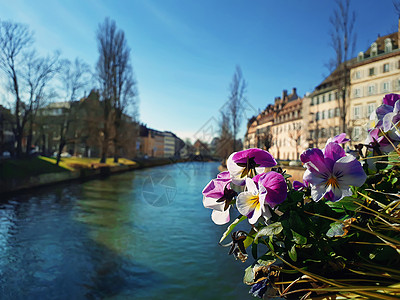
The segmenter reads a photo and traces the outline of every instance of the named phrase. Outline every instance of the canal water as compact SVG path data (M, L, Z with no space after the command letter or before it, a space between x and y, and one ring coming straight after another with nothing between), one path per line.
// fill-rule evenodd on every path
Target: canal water
M218 172L216 163L191 162L133 171L112 176L106 179L89 181L81 184L73 183L40 189L4 199L0 203L0 299L222 299L255 299L247 293L249 288L242 283L244 270L250 262L243 264L227 254L229 248L219 246L218 241L226 226L216 226L210 219L211 210L203 208L201 190Z

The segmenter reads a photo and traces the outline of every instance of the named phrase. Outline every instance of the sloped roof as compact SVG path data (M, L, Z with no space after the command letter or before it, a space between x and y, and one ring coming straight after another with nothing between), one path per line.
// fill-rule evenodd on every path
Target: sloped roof
M380 37L378 37L375 42L376 44L377 42L378 55L384 53L385 51L385 40L389 38L391 40L392 44L392 50L398 49L399 48L398 41L398 37L397 32L396 32ZM370 57L372 45L364 52L364 58Z

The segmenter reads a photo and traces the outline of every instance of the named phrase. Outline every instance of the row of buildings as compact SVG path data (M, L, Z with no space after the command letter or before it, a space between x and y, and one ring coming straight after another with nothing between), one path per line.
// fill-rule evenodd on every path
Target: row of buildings
M348 78L348 85L346 91L345 114L341 113L343 104L342 93L338 88L337 82L340 78L339 68L333 72L315 88L313 92L307 94L303 97L298 96L295 87L290 94L285 89L280 97L276 97L273 104L268 105L259 115L255 116L249 120L245 137L244 148L256 147L266 149L279 160L297 160L304 149L316 147L323 148L328 138L338 134L343 130L343 123L346 123L346 132L351 139L351 146L363 142L366 137L370 122L369 117L382 102L384 95L390 93L400 93L400 18L398 32L377 38L365 52L359 52L357 56L347 62L349 67Z
M70 155L86 157L99 157L101 153L102 142L104 137L103 131L104 121L102 106L97 91L92 91L89 95L79 101L61 102L54 102L40 109L36 112L32 130L32 145L27 145L28 141L27 134L23 139L23 147L29 153L40 153L46 155L55 155L59 150L61 139L65 141L62 147L63 155ZM113 156L116 150L122 156L129 158L141 157L146 158L173 158L178 158L190 154L195 151L187 147L181 138L172 132L155 130L137 122L128 115L123 114L121 126L116 133L114 128L109 128L109 156ZM8 156L12 156L15 149L15 140L13 132L14 120L11 111L0 105L0 157L6 152ZM115 145L113 138L117 133L119 144Z

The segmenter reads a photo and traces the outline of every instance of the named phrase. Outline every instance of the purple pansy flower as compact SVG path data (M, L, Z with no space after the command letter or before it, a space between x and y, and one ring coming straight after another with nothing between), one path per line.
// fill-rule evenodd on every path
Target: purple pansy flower
M350 139L346 138L346 133L342 133L338 135L336 135L336 136L332 138L332 137L328 139L326 144L331 143L329 142L334 142L339 144L343 144L350 141Z
M400 101L396 101L395 105L394 103L393 111L386 114L384 116L382 120L382 127L385 133L386 132L390 130L390 129L400 121Z
M400 135L397 129L395 128L390 129L389 131L384 134L382 133L380 128L375 128L368 131L368 135L365 141L365 144L369 145L373 145L376 143L378 143L380 151L387 153L388 153L394 150L394 148L398 146L400 142Z
M250 224L255 224L262 215L266 221L272 216L267 206L272 208L281 203L286 199L287 193L287 186L284 178L282 174L275 172L270 172L257 175L252 179L246 177L246 185L247 191L240 193L237 198L236 205L238 210L242 215L246 215Z
M299 191L304 190L309 187L309 183L306 181L304 181L304 183L297 181L293 181L293 184L292 185L294 190Z
M399 94L395 94L391 93L393 94L386 94L383 99L383 104L388 105L394 107L394 104L398 101L396 100L400 100L400 96Z
M264 150L256 148L252 148L245 150L241 151L232 153L229 157L227 161L227 167L230 174L231 174L232 182L237 185L244 185L246 177L250 177L251 178L259 174L264 172L264 168L274 166L278 163L276 161L270 153Z
M229 212L231 205L230 205L232 201L237 194L235 191L230 188L230 183L231 181L229 172L223 172L218 174L217 178L210 181L202 191L203 195L203 203L204 207L209 208L213 210L211 216L214 223L218 225L222 225L228 223L230 220L230 216Z
M314 201L318 201L324 197L332 201L337 201L343 198L343 197L352 195L350 185L355 186L361 186L365 181L367 177L359 161L352 155L347 155L342 147L336 143L329 143L325 148L323 153L320 149L315 148L306 150L301 154L300 158L304 165L307 169L304 174L303 179L309 183L311 187L311 195Z
M376 110L376 114L379 121L376 127L383 127L383 129L386 133L392 126L392 125L397 123L400 119L400 95L396 94L387 94L383 99L383 104L379 106Z

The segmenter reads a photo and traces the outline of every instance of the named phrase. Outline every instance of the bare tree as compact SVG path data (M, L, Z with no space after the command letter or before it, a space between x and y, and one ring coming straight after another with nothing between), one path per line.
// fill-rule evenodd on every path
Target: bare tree
M241 67L237 66L230 86L229 107L229 115L231 122L232 126L233 146L233 151L237 151L237 144L236 140L239 128L242 120L241 115L243 112L243 103L245 100L246 87L247 85L242 75Z
M135 81L130 60L130 48L128 47L124 32L117 28L115 21L106 18L104 22L100 24L97 33L97 38L99 54L96 71L98 80L100 84L101 98L104 113L103 117L103 137L101 155L101 162L105 162L108 152L109 144L112 142L114 146L114 161L118 162L118 150L120 147L120 128L122 124L122 119L129 105L135 104L137 94Z
M59 70L58 52L51 57L39 57L34 50L27 55L25 71L22 76L25 81L29 95L26 104L25 114L28 119L28 132L26 149L27 155L31 149L33 137L33 128L37 114L39 108L43 106L46 100L47 100L54 96L54 92L48 89L49 83L54 77Z
M301 145L301 138L303 134L303 130L301 127L300 123L293 123L293 128L288 131L288 135L290 143L294 146L295 150L296 158L297 161L299 158L299 148Z
M13 129L16 141L16 153L19 158L22 154L22 142L26 125L29 121L29 131L27 148L28 152L32 138L32 128L36 113L46 95L46 88L56 72L57 54L52 58L39 58L34 51L29 50L33 43L33 34L26 25L9 21L0 21L0 68L5 75L8 90L12 93L15 98L13 104L15 124Z
M221 118L219 124L219 140L218 140L216 152L218 156L222 158L223 160L227 159L232 152L233 148L233 136L232 136L230 120L227 114L222 111L221 112Z
M330 33L331 39L331 45L335 53L335 57L331 60L330 65L334 67L335 71L333 73L334 77L333 79L338 91L339 99L338 98L342 124L341 125L343 133L347 131L346 124L346 115L348 103L347 102L348 91L350 84L350 60L354 52L356 41L356 34L354 30L354 26L356 18L355 12L350 10L350 0L335 0L337 6L330 18L332 29Z
M71 136L70 128L71 123L75 121L76 117L74 106L74 101L78 100L79 95L87 85L89 81L90 68L87 64L77 57L73 63L67 59L62 61L62 70L60 78L62 85L62 89L65 94L64 97L66 104L64 112L59 121L58 119L59 129L59 134L60 138L58 147L57 160L57 165L61 158L61 154L66 144L77 136L74 131Z
M265 132L261 135L262 141L262 146L264 150L269 151L273 144L273 135L270 126L267 126Z

